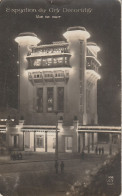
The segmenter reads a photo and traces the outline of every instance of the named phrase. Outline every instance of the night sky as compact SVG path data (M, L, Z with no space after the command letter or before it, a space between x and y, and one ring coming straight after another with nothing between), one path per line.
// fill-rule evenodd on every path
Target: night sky
M99 71L102 78L98 82L98 105L99 125L120 125L120 104L121 100L120 87L120 79L121 63L120 48L121 44L120 33L120 5L119 1L115 0L83 0L72 0L68 0L69 4L65 4L66 1L67 0L62 0L63 4L62 6L60 0L54 0L57 1L56 5L52 4L47 0L26 0L22 1L14 0L3 0L1 4L0 11L0 109L6 108L7 106L17 108L17 101L18 80L17 73L18 68L17 62L18 58L17 45L14 40L17 35L22 32L32 32L36 33L41 40L42 44L50 43L54 41L64 41L63 34L69 26L84 26L91 35L89 41L92 41L96 43L100 46L101 50L99 53L98 58L102 65ZM39 14L37 15L52 16L58 15L62 17L59 19L36 19L36 13L31 13L15 14L10 12L6 13L6 8L14 9L18 9L31 8L36 9L43 8L48 9L49 7L52 8L71 8L91 8L93 9L91 14L81 13L62 13L62 11L59 14L51 13L47 12L46 14L37 13Z

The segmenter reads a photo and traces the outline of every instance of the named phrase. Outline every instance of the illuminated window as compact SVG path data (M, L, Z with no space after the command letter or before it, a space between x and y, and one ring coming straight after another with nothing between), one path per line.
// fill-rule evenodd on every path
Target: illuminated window
M54 64L63 64L63 57L57 57L59 58L54 58L53 61Z
M65 64L69 63L68 62L68 59L69 58L65 57Z
M58 87L57 90L57 110L59 111L63 111L64 109L64 87Z
M53 101L54 103L53 96L53 87L48 87L47 90L47 110L48 112L52 112L53 110Z
M37 91L37 112L43 112L43 88L38 88Z
M59 57L58 59L58 63L61 64L63 63L63 57Z
M36 137L36 147L39 148L44 148L44 136L43 135L39 135L37 136Z
M37 66L41 66L41 59L36 59L35 61L34 59L34 64L32 65Z
M54 58L53 61L54 64L57 64L58 63L58 59L56 58Z
M48 58L47 61L48 66L52 64L52 58Z
M44 67L48 65L47 59L43 58L45 59L42 59L42 66L44 66Z

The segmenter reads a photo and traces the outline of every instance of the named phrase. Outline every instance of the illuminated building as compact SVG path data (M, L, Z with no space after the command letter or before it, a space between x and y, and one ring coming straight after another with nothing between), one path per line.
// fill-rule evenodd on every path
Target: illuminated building
M58 139L58 152L80 152L86 148L90 151L90 147L92 144L92 151L97 141L98 132L89 132L80 131L80 127L83 127L87 125L91 125L93 126L98 124L97 109L97 80L100 79L99 72L99 68L101 65L97 58L97 54L100 49L95 43L89 42L87 41L90 35L84 27L70 27L63 35L66 41L55 42L46 45L38 44L40 41L38 37L33 33L21 33L15 40L18 44L19 60L19 93L18 97L19 101L19 110L20 116L24 116L24 120L20 120L19 124L14 129L8 128L7 141L9 147L18 147L19 149L46 152L55 152L56 144L56 125L57 123Z

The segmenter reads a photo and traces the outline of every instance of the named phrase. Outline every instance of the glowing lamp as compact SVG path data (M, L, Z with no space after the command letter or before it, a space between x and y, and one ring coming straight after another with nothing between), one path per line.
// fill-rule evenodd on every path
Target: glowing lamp
M100 47L98 47L96 43L92 42L88 42L87 44L88 48L96 52L96 53L100 51Z
M40 40L37 36L36 34L30 32L26 32L24 33L20 33L15 39L16 42L20 45L37 45L40 41Z
M68 31L63 34L63 35L67 40L72 39L87 39L91 36L90 35L88 31L85 31L87 30L83 27L77 26L79 27L70 27L66 30Z

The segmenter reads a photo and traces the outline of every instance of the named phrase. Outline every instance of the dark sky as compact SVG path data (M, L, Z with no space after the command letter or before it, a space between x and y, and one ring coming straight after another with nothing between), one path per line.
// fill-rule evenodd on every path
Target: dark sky
M54 0L57 1L56 5L48 3L49 0L26 0L22 1L16 0L3 0L1 4L0 11L0 108L8 106L17 108L17 85L18 87L17 78L17 59L18 55L17 50L17 45L14 40L17 35L22 32L35 32L42 41L42 44L49 43L55 41L64 40L63 34L69 26L84 26L88 30L91 35L90 41L96 42L100 46L101 50L98 57L102 65L99 71L100 71L101 79L98 83L98 106L99 124L108 125L120 125L120 68L121 70L120 61L120 45L121 41L120 36L120 3L116 0L71 0L71 4L65 4L68 0L62 0L63 5L61 5L61 0ZM93 10L91 14L81 13L76 14L74 13L64 13L60 12L61 19L36 19L36 13L25 13L21 14L7 13L6 8L14 9L18 9L31 8L36 9L43 8L48 9L49 7L54 8L60 8L62 11L62 8L92 8ZM56 15L55 13L49 13L48 11L45 15L49 16ZM40 13L39 13L39 15L44 15Z

